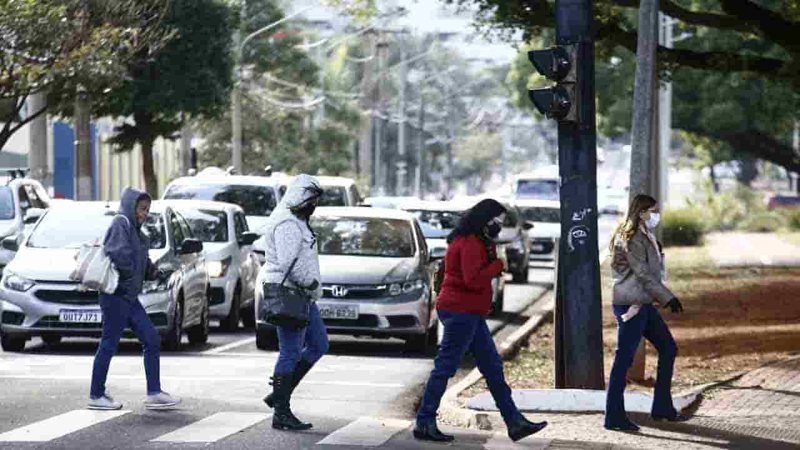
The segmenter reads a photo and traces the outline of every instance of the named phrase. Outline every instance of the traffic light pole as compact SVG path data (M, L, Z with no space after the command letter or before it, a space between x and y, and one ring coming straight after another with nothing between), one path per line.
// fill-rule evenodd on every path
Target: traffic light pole
M558 121L559 166L561 182L560 196L561 204L561 235L557 287L557 305L560 309L557 314L556 355L556 388L604 389L601 304L597 218L596 147L594 57L594 41L591 31L593 13L592 0L556 0L556 34L558 46L575 46L576 78L574 95L580 101L573 101L577 121Z

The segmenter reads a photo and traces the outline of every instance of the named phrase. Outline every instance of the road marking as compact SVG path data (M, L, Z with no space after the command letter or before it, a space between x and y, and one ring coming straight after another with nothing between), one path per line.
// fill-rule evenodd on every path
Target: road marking
M161 375L161 381L190 382L250 382L264 384L266 377L215 377L211 376L207 377L187 377L165 376ZM401 383L384 383L362 382L332 381L324 381L304 380L302 385L323 385L357 387L384 388L402 388L407 386ZM50 380L57 380L64 381L73 380L84 381L87 379L86 375L31 374L0 374L0 379ZM107 379L128 380L141 380L143 375L109 375Z
M390 439L399 432L407 428L411 423L410 421L395 419L379 419L367 417L362 417L333 432L317 443L317 445L345 445L371 447L380 446Z
M206 355L222 353L228 350L248 345L256 341L256 337L249 337L244 339L227 344L207 351L201 352L201 354L206 354Z
M509 440L508 435L497 433L483 445L484 450L515 450L519 449L534 450L544 450L548 448L553 440L550 439L542 439L528 438L520 443L515 443Z
M130 413L130 410L105 411L82 409L72 411L22 427L0 434L0 442L46 442L94 425Z
M271 414L257 413L227 412L220 412L161 436L151 440L151 442L193 443L210 443L218 441L228 436L246 429L256 424L269 418Z

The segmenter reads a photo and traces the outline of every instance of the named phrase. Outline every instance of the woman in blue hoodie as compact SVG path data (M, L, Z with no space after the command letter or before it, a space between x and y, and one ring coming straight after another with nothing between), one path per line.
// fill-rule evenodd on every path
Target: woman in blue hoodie
M114 294L101 294L99 300L103 315L101 340L94 360L89 405L89 409L117 410L122 408L122 404L116 401L104 390L111 358L116 353L124 328L130 327L142 344L147 385L145 405L148 409L162 409L176 406L181 401L160 390L160 337L138 299L145 279L155 279L158 273L148 257L149 240L140 230L148 215L152 199L148 194L134 188L128 187L123 190L118 214L114 217L105 236L104 247L106 255L110 258L120 275L119 284Z

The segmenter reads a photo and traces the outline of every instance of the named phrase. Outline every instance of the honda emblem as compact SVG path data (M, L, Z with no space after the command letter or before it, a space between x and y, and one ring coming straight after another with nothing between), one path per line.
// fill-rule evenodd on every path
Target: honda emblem
M343 297L347 296L348 292L349 292L347 288L343 286L332 286L331 288L331 292L334 297L342 298Z

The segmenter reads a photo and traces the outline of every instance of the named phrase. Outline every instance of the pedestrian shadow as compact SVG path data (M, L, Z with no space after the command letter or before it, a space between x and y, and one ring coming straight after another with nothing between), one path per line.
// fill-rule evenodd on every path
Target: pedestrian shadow
M641 414L631 414L643 427L652 428L666 432L679 433L689 436L696 436L696 438L679 438L672 436L662 436L646 432L645 428L638 435L652 439L662 440L670 443L683 442L688 444L701 445L720 449L749 450L755 449L762 450L797 450L799 442L789 442L746 434L721 428L727 424L723 421L719 421L720 428L697 422L697 418L683 423L659 422L652 420L649 416ZM781 429L774 429L766 427L757 427L741 426L741 428L772 434L780 433ZM700 419L707 423L708 419Z
M754 390L773 393L790 396L796 397L800 397L800 392L796 391L790 391L778 389L766 388L759 385L751 386L737 386L725 384L716 387L716 389L722 390L741 391Z

